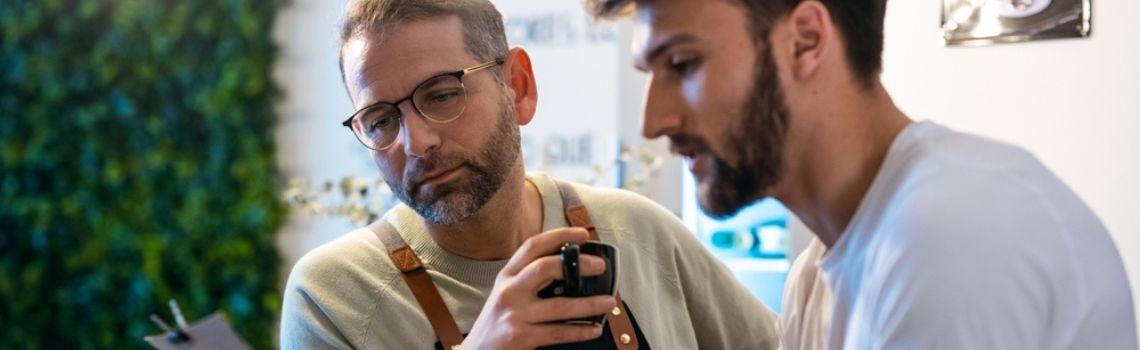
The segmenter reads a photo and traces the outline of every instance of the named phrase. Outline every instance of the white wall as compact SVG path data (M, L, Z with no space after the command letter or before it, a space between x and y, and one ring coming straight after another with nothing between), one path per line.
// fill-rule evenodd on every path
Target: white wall
M939 31L940 0L907 1L889 1L885 33L886 39L884 82L896 101L912 118L933 120L957 129L1003 140L1028 148L1072 187L1092 208L1106 224L1119 248L1132 281L1134 300L1140 299L1140 217L1140 60L1140 0L1093 0L1093 36L1085 39L1068 39L984 47L942 47Z
M277 158L285 180L293 178L306 178L316 182L335 180L347 175L371 177L378 175L365 150L348 130L339 124L353 111L340 78L337 59L339 28L345 1L313 0L295 0L279 14L273 34L281 49L280 61L274 71L275 79L283 89L284 97L278 107L280 119L276 133L278 147ZM347 232L354 226L346 218L316 218L294 213L279 233L278 244L286 273L304 253Z

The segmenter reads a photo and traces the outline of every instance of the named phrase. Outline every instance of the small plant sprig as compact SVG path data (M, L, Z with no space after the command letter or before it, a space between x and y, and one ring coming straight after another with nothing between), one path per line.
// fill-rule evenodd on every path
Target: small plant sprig
M355 225L363 226L376 220L397 203L397 199L381 176L366 177L356 176L344 176L338 180L315 183L309 179L295 178L291 180L283 193L284 200L303 214L318 217L346 217ZM661 156L644 147L623 147L618 157L611 166L595 165L591 178L574 180L585 184L596 185L605 183L619 167L631 172L620 188L647 195L643 192L661 167L664 161Z

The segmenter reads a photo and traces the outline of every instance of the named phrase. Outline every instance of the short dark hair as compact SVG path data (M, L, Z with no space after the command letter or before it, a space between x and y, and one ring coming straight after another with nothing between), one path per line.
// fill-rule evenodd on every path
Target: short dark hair
M829 9L832 19L838 27L846 43L846 57L857 79L862 82L865 88L871 87L882 69L883 34L886 0L817 0ZM787 15L796 5L805 0L723 0L742 7L749 16L752 35L757 43L766 43L773 23L781 17ZM637 4L650 4L665 0L586 0L586 8L594 18L613 19L629 15Z
M503 18L500 12L488 0L356 0L349 3L341 32L340 70L343 78L345 74L343 64L343 47L349 40L361 35L380 35L398 24L410 21L455 16L461 20L464 30L464 44L467 52L481 62L502 58L509 49L506 37Z

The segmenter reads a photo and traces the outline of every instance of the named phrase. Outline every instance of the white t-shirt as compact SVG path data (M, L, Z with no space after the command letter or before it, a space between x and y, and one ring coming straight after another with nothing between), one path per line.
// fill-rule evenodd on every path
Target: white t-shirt
M831 294L820 271L819 263L828 249L818 238L814 238L794 262L789 272L783 293L781 311L778 318L781 350L826 350L827 331L832 307Z
M832 293L834 306L828 340L831 349L1137 349L1136 325L1130 289L1119 253L1103 225L1087 206L1061 181L1025 150L995 141L953 131L931 122L908 125L893 142L880 170L844 233L819 264Z

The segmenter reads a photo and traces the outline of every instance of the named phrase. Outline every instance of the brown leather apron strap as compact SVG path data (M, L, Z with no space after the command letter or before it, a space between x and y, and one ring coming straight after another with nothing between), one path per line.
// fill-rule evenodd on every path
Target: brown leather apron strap
M445 349L455 349L462 342L463 338L456 323L421 261L415 253L393 226L384 219L380 219L369 226L373 233L378 236L386 248L393 263L402 273L403 278L427 317L430 324L441 343Z
M617 305L611 312L606 315L607 323L618 349L623 350L636 350L640 345L628 314L628 310L622 300L619 293L615 293L615 298ZM589 233L591 240L600 240L587 210L577 193L569 183L556 180L563 203L566 218L570 226L586 228Z

